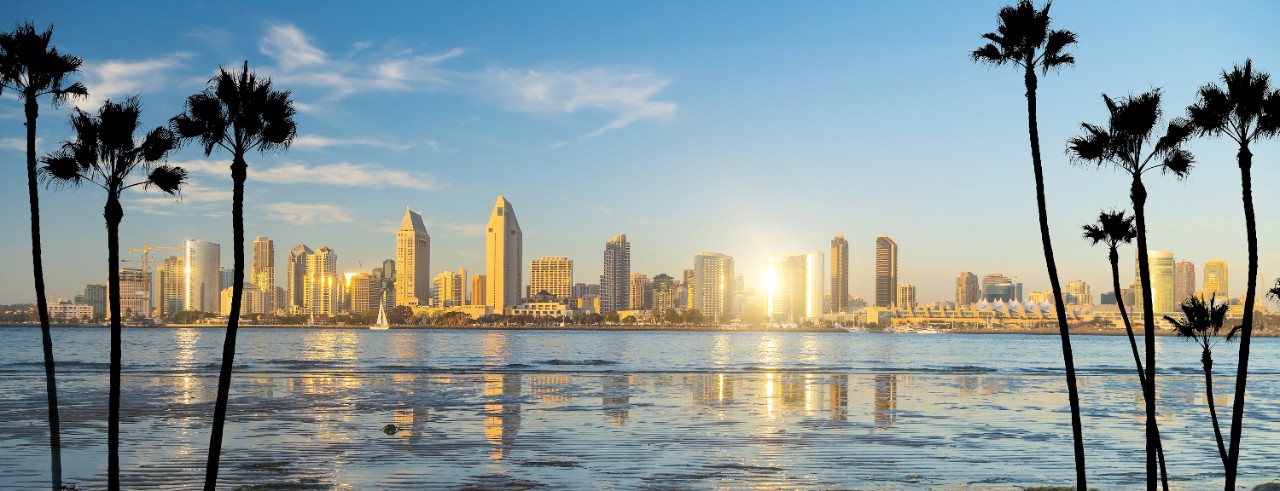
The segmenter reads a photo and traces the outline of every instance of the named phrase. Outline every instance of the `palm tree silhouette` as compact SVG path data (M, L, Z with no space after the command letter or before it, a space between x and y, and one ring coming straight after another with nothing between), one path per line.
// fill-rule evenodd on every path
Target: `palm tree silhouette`
M43 362L45 367L50 441L52 490L60 491L62 478L60 429L55 370L47 302L43 274L37 178L36 131L38 112L38 97L51 94L55 106L68 98L88 95L85 87L79 82L63 87L66 78L77 71L82 62L78 57L61 54L49 44L53 27L38 34L31 22L17 25L13 32L0 33L0 95L6 89L17 92L24 105L26 124L26 157L31 225L33 272L43 347Z
M220 67L219 74L211 79L208 88L187 98L185 112L171 119L171 126L183 139L197 139L208 157L216 147L232 153L234 260L233 291L219 380L219 385L206 472L205 489L211 491L216 487L224 425L228 401L242 297L244 273L244 220L243 213L244 187L247 175L246 153L256 150L262 153L286 149L291 143L296 133L295 114L289 91L278 91L273 89L270 79L260 79L248 69L247 60L238 74Z
M86 181L104 189L108 193L103 215L106 219L108 242L108 290L111 330L108 441L108 484L111 491L119 490L119 414L121 371L121 329L119 237L119 226L124 214L120 201L121 195L126 189L140 186L144 188L155 187L168 194L177 194L186 178L186 172L182 168L155 164L165 159L178 143L177 136L164 127L157 127L145 135L141 142L136 141L134 135L139 126L140 102L135 95L120 103L107 100L95 115L77 109L70 119L77 139L64 143L57 152L43 156L42 174L52 186L78 186ZM149 172L144 180L128 183L129 174L140 166Z
M1011 65L1022 69L1026 91L1029 136L1035 180L1040 229L1045 258L1055 302L1063 353L1071 411L1077 481L1080 491L1087 490L1082 426L1074 363L1061 287L1058 277L1052 248L1047 216L1046 200L1037 119L1037 69L1045 76L1050 71L1074 64L1074 57L1066 51L1067 47L1076 43L1077 37L1072 31L1050 29L1049 3L1037 10L1030 0L1020 0L1016 6L1006 6L999 11L996 31L981 35L990 42L971 53L971 58L976 62L998 66Z
M1249 259L1247 284L1240 342L1240 348L1230 432L1230 442L1226 467L1226 489L1233 489L1236 477L1247 381L1251 334L1257 282L1258 248L1251 184L1252 153L1249 148L1250 143L1276 136L1280 131L1280 90L1271 90L1267 73L1253 71L1251 60L1247 59L1243 66L1236 65L1231 72L1223 71L1220 77L1226 88L1213 83L1204 85L1199 89L1197 102L1188 108L1187 115L1198 135L1215 137L1226 135L1238 143L1237 161L1241 175Z
M1146 382L1144 388L1144 397L1146 404L1148 489L1155 490L1156 451L1158 444L1158 430L1156 422L1155 375L1155 317L1153 311L1145 220L1146 190L1141 178L1147 171L1156 170L1173 174L1180 179L1189 174L1193 161L1192 154L1181 147L1193 131L1189 123L1178 118L1169 123L1165 135L1157 139L1148 152L1143 148L1151 142L1157 123L1161 116L1161 90L1155 88L1149 92L1115 101L1106 95L1102 95L1110 114L1107 128L1084 123L1085 135L1071 138L1068 143L1068 153L1074 162L1085 165L1094 164L1098 166L1109 163L1131 176L1130 196L1133 207L1137 230L1139 274L1141 281L1143 302Z
M1126 331L1137 370L1139 380L1145 396L1148 392L1146 380L1133 329L1121 292L1118 261L1118 247L1120 243L1130 244L1137 235L1133 225L1133 217L1125 215L1125 211L1100 212L1097 224L1083 225L1083 237L1095 244L1106 243L1108 247L1108 254L1113 280L1113 289L1116 300ZM1161 442L1156 428L1156 447L1160 470L1162 489L1168 490L1167 471Z
M1214 339L1221 329L1228 309L1228 304L1216 304L1216 295L1206 304L1201 298L1191 297L1180 305L1185 317L1181 320L1164 315L1164 319L1173 325L1179 337L1194 340L1202 347L1202 361L1206 382L1206 397L1211 416L1214 431L1220 457L1225 467L1228 463L1228 453L1225 447L1216 412L1213 395L1211 347L1216 343ZM1230 330L1226 336L1228 343L1243 326L1237 326Z

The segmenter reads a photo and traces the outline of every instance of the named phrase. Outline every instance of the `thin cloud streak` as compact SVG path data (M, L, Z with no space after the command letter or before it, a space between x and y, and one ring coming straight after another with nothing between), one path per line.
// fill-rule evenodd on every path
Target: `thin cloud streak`
M334 138L315 135L300 135L294 139L291 146L298 149L317 149L335 146L368 146L398 151L410 150L414 145L393 143L367 137L343 138ZM428 140L430 146L434 149L438 149L438 145L435 145L433 141Z
M319 223L343 223L353 221L350 213L346 208L327 204L310 204L287 202L278 202L261 205L260 209L264 210L267 218L288 222L297 225L307 225Z
M186 67L183 61L194 56L190 53L179 52L156 58L134 61L109 60L101 62L86 60L81 69L84 82L88 89L88 97L71 99L72 103L82 110L96 109L109 99L140 93L171 85L173 72Z
M445 184L424 174L400 170L383 168L367 164L358 164L345 162L313 165L293 162L270 167L250 166L247 177L252 181L283 184L313 184L352 187L398 187L431 191L437 191L444 188ZM229 162L223 161L193 160L174 164L191 172L230 177Z

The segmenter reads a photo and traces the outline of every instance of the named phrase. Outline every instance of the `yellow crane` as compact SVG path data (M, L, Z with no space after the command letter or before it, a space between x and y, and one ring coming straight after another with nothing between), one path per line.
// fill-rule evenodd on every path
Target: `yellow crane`
M141 253L141 261L127 260L121 260L121 262L139 262L143 273L143 281L145 306L148 317L152 313L151 290L149 282L150 277L149 260L149 255L152 251L165 250L185 250L185 246L150 246L149 243L144 241L142 248L131 248L127 249L127 253Z

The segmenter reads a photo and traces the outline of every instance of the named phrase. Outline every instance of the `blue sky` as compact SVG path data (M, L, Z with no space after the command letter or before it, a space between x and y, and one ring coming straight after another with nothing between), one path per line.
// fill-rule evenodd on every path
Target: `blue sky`
M954 299L954 277L961 270L1017 276L1031 290L1048 289L1037 227L1021 77L1012 70L974 65L968 58L1004 2L417 2L357 11L348 3L219 2L135 4L7 2L5 18L54 25L58 49L85 58L82 77L93 97L78 104L90 110L106 99L141 94L145 125L162 125L221 65L250 67L293 92L300 136L288 152L250 157L246 234L275 238L279 263L295 243L334 248L342 270L368 269L394 255L393 230L407 205L423 213L432 237L432 273L460 267L482 272L483 224L498 193L512 201L525 234L524 257L567 256L575 261L575 281L598 282L604 241L625 232L632 243L633 272L679 274L704 249L733 255L749 286L758 285L769 255L828 249L833 233L850 239L852 295L872 297L873 242L877 233L895 237L901 252L900 282L916 284L924 301ZM1164 87L1167 115L1179 115L1202 84L1249 56L1258 68L1280 74L1279 6L1273 2L1059 2L1052 9L1054 26L1078 32L1077 66L1042 79L1039 96L1050 218L1062 278L1088 280L1097 295L1111 284L1105 254L1077 237L1100 209L1127 205L1127 181L1119 172L1070 166L1063 149L1081 122L1106 122L1100 93L1119 95ZM1195 262L1228 260L1232 295L1243 294L1246 252L1234 147L1221 141L1194 141L1198 167L1186 182L1158 176L1148 179L1150 246ZM224 265L231 261L230 182L226 156L185 148L171 160L190 169L193 181L180 200L153 194L129 195L121 245L178 244L187 236L222 243ZM87 283L105 283L106 259L101 190L42 191L46 275L50 297L72 297ZM9 231L0 245L0 293L0 303L32 301L21 107L8 93L0 106L0 190L0 229ZM1254 148L1262 284L1270 284L1280 272L1280 196L1280 141ZM38 128L42 153L70 137L66 110L44 102ZM1132 264L1120 268L1127 285Z

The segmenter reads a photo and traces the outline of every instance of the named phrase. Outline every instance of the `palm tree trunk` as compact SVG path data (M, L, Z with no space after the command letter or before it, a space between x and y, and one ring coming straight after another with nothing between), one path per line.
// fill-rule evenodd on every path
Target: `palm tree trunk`
M233 291L220 373L217 399L211 435L204 490L215 491L219 467L222 440L230 388L243 289L244 265L244 238L243 215L244 186L247 175L247 164L242 155L236 154L231 167L233 182L233 226L234 256Z
M1229 453L1226 468L1226 489L1233 490L1237 473L1247 381L1253 313L1256 291L1256 281L1258 265L1258 245L1256 231L1256 223L1251 190L1251 171L1252 155L1246 143L1242 144L1237 156L1242 178L1242 199L1244 207L1248 246L1248 268L1247 289L1244 306L1236 380L1231 420Z
M108 247L109 254L108 289L110 317L110 378L109 401L108 440L109 453L108 460L108 490L119 491L120 487L119 476L120 471L119 460L119 442L121 366L122 357L121 334L122 329L121 322L119 259L119 226L124 212L114 192L109 191L108 201L103 213L107 223Z
M1144 322L1144 340L1146 355L1146 382L1143 386L1146 411L1148 490L1155 491L1156 482L1156 443L1158 431L1156 420L1156 392L1154 311L1153 310L1145 222L1145 211L1146 191L1139 174L1135 174L1131 188L1131 199L1134 206L1138 245L1138 267L1142 290Z
M27 171L31 224L33 272L38 314L40 320L45 373L50 441L52 490L60 491L62 479L60 428L55 369L51 336L51 330L42 264L41 230L39 215L39 203L36 166L36 127L38 112L38 103L33 93L24 96L27 134Z
M1148 393L1146 380L1131 321L1128 315L1121 293L1118 266L1118 254L1114 246L1110 251L1109 257L1112 269L1114 291L1118 307L1125 326L1137 370L1138 376L1144 395L1144 403L1146 403ZM1169 491L1168 478L1164 453L1157 425L1156 429L1155 440L1161 483L1163 491Z
M1205 373L1206 387L1206 396L1214 431L1220 457L1225 466L1228 460L1228 455L1226 451L1216 412L1216 406L1213 394L1212 369L1212 360L1210 351L1206 349L1202 355L1202 361Z
M1028 120L1030 143L1033 161L1040 230L1046 263L1054 298L1059 327L1066 374L1071 413L1077 483L1078 491L1087 491L1085 458L1081 417L1075 370L1066 316L1066 312L1056 268L1047 218L1046 199L1037 122L1036 95L1037 81L1032 65L1028 65L1024 77L1027 90Z

